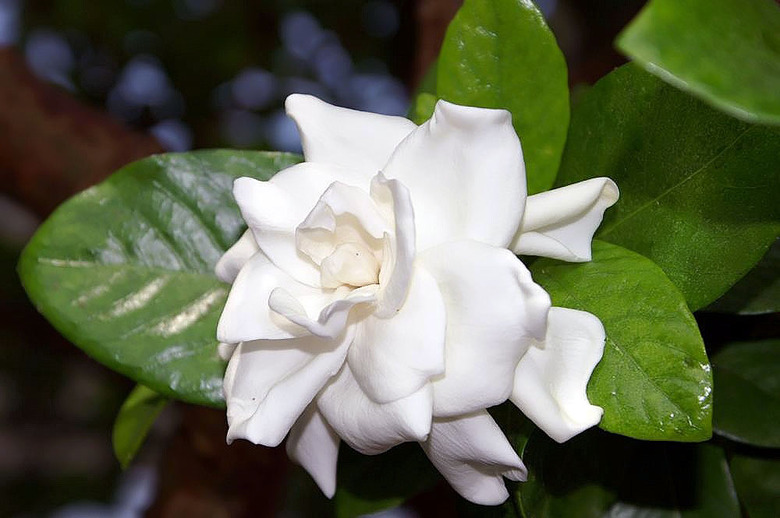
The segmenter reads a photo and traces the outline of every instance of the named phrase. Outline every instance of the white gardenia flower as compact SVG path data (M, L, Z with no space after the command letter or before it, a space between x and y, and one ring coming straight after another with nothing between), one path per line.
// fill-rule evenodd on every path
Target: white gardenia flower
M590 313L555 307L515 254L534 254L572 261L589 261L591 240L605 209L618 200L617 186L605 177L527 197L521 147L508 111L467 107L439 101L431 119L418 127L407 119L337 108L308 95L291 95L285 107L300 129L306 162L281 171L267 182L246 178L235 180L234 194L249 230L217 263L217 276L233 285L217 329L221 355L229 360L224 382L230 441L240 438L268 446L276 446L287 436L288 455L305 467L328 497L334 495L338 447L341 439L363 454L377 454L405 441L418 441L435 466L463 497L480 504L499 504L509 496L502 479L525 480L526 468L486 409L509 399L552 438L562 442L598 422L603 411L586 400L586 384L603 351L605 336L601 322Z

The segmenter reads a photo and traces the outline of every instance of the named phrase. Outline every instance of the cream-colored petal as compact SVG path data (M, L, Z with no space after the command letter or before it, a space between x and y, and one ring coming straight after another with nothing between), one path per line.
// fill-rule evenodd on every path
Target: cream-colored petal
M358 170L364 173L365 183L359 186L366 187L370 178L384 166L391 154L400 142L416 128L415 124L404 118L364 112L333 106L309 95L293 94L288 97L285 104L288 115L297 123L305 156L307 161L336 165Z
M337 463L340 440L338 436L324 419L322 415L317 409L316 404L310 404L291 430L286 443L286 450L290 458L302 466L313 478L321 490L328 498L332 498L335 492L336 484Z
M553 307L549 312L547 334L542 347L532 346L518 364L511 401L532 421L556 441L563 442L599 422L603 413L601 408L589 403L586 391L591 374L602 356L605 342L605 331L599 319L590 313L564 308Z
M429 439L421 444L423 449L434 465L460 495L472 502L483 505L497 505L503 503L508 496L503 477L518 481L524 481L527 477L527 471L523 463L491 416L484 409L471 414L448 418L435 418L432 423Z
M229 443L236 439L244 439L267 446L275 446L279 444L305 409L330 378L336 374L344 363L348 348L352 340L352 334L348 333L333 341L310 336L296 339L283 340L243 342L236 349L228 365L223 386L227 406L228 430L227 439Z
M511 115L508 111L459 106L440 100L431 119L412 132L398 147L383 170L386 177L400 180L409 190L413 201L417 239L417 249L421 251L439 244L461 239L471 239L503 248L510 243L520 224L524 209L526 195L525 170L520 143L512 126Z
M445 353L445 374L434 381L434 411L436 416L455 416L496 405L506 400L511 393L517 364L530 344L545 337L547 313L550 306L549 296L541 287L534 283L528 270L510 251L473 241L458 241L433 248L420 255L418 268L423 268L436 279L445 304L447 323Z
M523 222L510 247L516 254L543 256L573 262L584 262L591 260L591 242L594 234L603 219L604 211L618 201L619 193L616 184L608 178L595 178L531 196L527 200Z
M233 246L231 246L219 260L215 267L215 273L218 278L224 282L231 283L235 280L240 270L253 255L259 251L257 243L253 236L251 231L247 229Z
M317 406L327 421L341 438L354 449L365 454L378 454L402 442L426 440L430 428L432 403L431 388L429 384L407 397L385 404L380 404L373 401L364 393L354 376L348 364L345 364L339 374L329 382L317 398Z
M392 318L384 319L369 313L355 320L355 338L348 355L349 365L360 386L369 398L378 403L388 403L405 397L421 389L434 376L444 372L444 356L446 317L444 303L435 280L430 274L421 269L416 269L407 297L402 308Z

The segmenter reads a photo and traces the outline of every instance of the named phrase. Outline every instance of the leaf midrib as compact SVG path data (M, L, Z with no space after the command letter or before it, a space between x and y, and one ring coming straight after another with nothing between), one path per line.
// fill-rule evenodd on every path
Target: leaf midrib
M723 149L708 160L695 171L667 189L656 197L650 200L619 221L607 226L600 231L598 236L602 237L609 234L639 213L643 211L648 207L655 204L660 200L707 169L725 153L735 146L737 142L745 136L749 132L755 129L755 126L750 126L744 130L737 136Z

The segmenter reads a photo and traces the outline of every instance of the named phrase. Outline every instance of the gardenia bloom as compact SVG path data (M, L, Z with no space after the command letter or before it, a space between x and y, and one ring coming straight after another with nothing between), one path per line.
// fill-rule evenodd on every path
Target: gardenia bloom
M590 313L555 307L515 254L534 254L571 261L589 261L591 240L605 209L617 201L618 191L611 179L598 178L528 197L521 148L508 111L467 107L439 101L431 119L418 127L407 119L337 108L310 96L291 95L285 107L300 129L306 162L281 171L267 182L246 178L236 180L233 193L249 229L219 261L216 275L233 285L218 326L220 353L229 361L224 382L230 442L239 438L274 447L288 435L287 453L308 471L328 497L335 494L337 451L342 440L361 453L378 454L402 442L415 441L454 488L467 499L480 504L501 504L508 496L503 479L525 480L526 468L486 409L509 399L556 441L564 441L598 422L603 411L586 400L586 383L602 354L605 335L600 321Z

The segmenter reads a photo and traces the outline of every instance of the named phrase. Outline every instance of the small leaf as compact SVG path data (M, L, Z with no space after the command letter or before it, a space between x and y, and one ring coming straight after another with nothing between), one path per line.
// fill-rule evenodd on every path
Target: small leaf
M224 406L221 387L225 364L216 354L216 325L230 287L216 279L212 268L223 252L235 242L245 227L231 193L233 180L244 175L266 180L279 170L300 161L297 155L273 153L228 151L207 151L155 156L130 164L102 183L67 201L41 226L22 254L18 270L26 291L39 310L67 338L97 360L161 394L198 404Z
M723 296L705 309L707 311L726 313L736 313L742 315L753 315L780 312L780 240L776 240L764 256L755 267Z
M604 416L600 425L605 430L645 440L701 441L711 437L711 401L712 379L708 361L697 325L682 296L657 265L644 257L615 245L594 241L592 262L574 264L545 259L536 260L530 267L535 280L549 292L554 305L587 311L595 315L603 322L607 335L604 356L594 371L588 386L588 396L591 402L604 408Z
M617 45L625 53L652 73L673 85L685 90L733 116L749 122L780 124L780 12L777 3L772 0L652 0L618 38Z
M559 48L541 13L530 0L466 0L447 30L438 62L437 92L440 97L458 104L491 108L503 108L512 112L513 124L522 144L525 157L529 193L533 194L550 188L555 178L565 141L569 118L569 99L566 64Z
M417 443L409 443L398 446L384 453L374 456L361 455L342 443L339 453L339 464L337 486L334 502L337 518L351 518L399 506L411 497L433 486L441 478Z
M780 514L780 456L776 453L764 458L742 455L732 455L730 462L731 474L734 480L739 498L750 518L777 518Z
M776 199L780 184L776 160L780 153L780 130L746 124L712 109L633 65L627 65L607 75L585 94L575 110L558 180L558 185L566 185L598 175L613 178L621 190L621 199L605 215L598 237L642 254L656 262L684 294L692 311L703 307L720 297L758 262L780 231L780 206Z
M437 100L436 95L424 92L417 96L411 111L411 120L417 124L421 124L431 118L433 114Z
M713 423L716 433L733 440L757 446L780 448L780 339L754 342L729 344L712 357L716 390L714 401L714 414Z
M137 385L130 393L120 409L113 427L112 441L115 454L122 468L126 468L133 459L143 443L148 433L158 416L170 401L142 385Z

